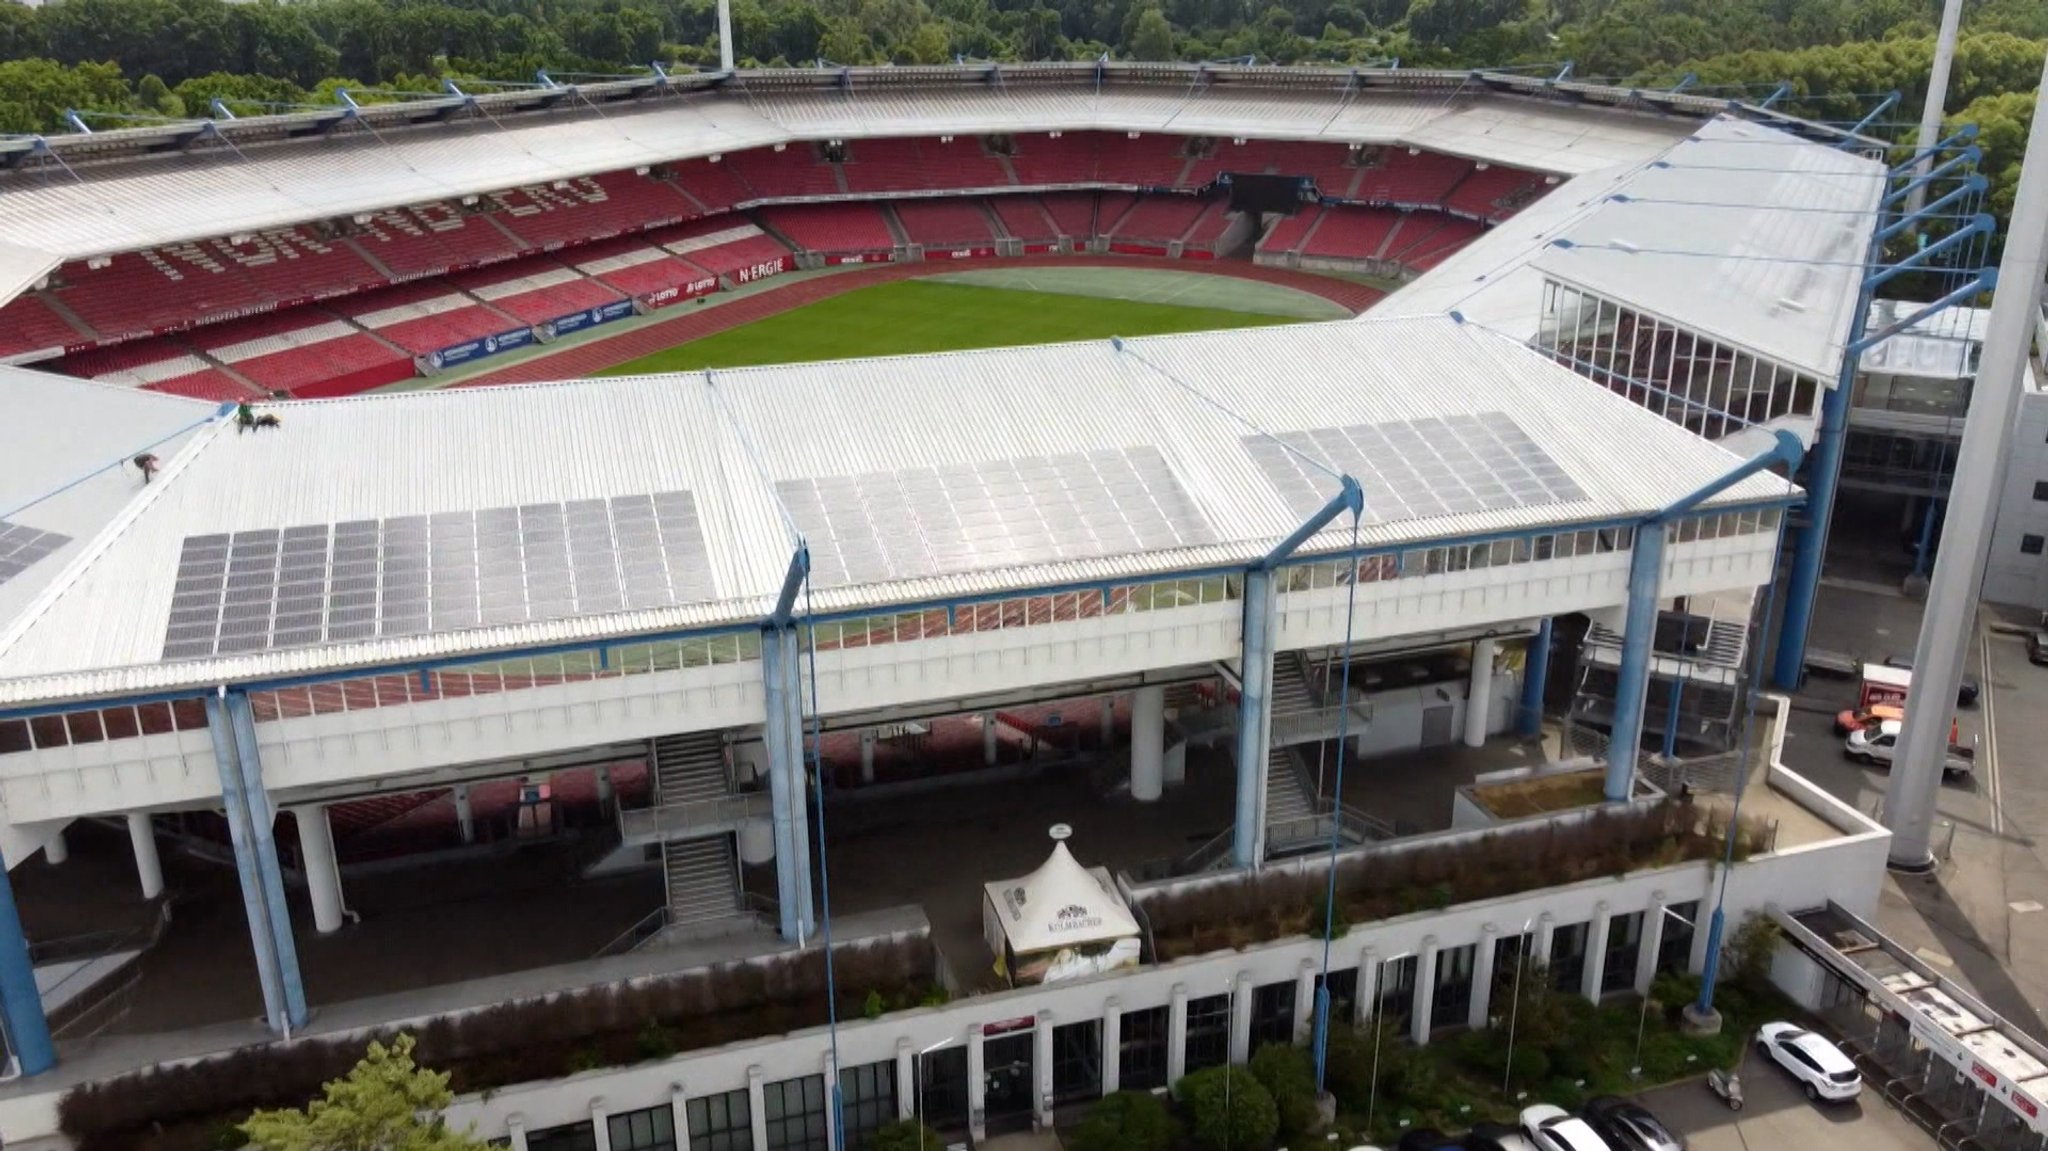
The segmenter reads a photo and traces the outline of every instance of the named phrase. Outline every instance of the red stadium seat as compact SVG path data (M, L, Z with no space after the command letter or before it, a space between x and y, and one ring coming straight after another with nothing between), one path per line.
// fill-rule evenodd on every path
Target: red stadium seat
M1328 208L1302 248L1303 256L1352 259L1378 259L1389 239L1402 224L1403 214L1390 209L1341 205Z
M763 225L784 237L801 250L829 254L861 254L893 251L898 243L877 204L851 203L788 205L761 209L758 213Z
M1465 159L1426 152L1412 152L1403 148L1386 148L1379 151L1361 173L1352 198L1378 204L1425 207L1439 206L1460 180L1473 169L1473 163Z
M854 192L890 192L999 187L1013 183L1000 158L985 153L975 137L942 142L938 139L873 139L850 142L846 162L841 165L847 188Z
M1062 229L1045 210L1037 196L1002 196L991 198L987 201L1009 236L1027 242L1054 240L1062 234ZM1092 202L1087 209L1092 213Z
M467 214L447 204L433 204L375 214L354 239L357 245L402 280L507 259L530 247L495 224L487 214Z
M383 377L379 383L411 376L410 355L317 308L305 308L256 319L214 326L193 333L190 338L210 358L265 390L297 391L340 378Z
M622 299L621 293L549 258L534 258L450 276L449 282L494 308L532 325L541 323Z
M1471 171L1447 198L1446 207L1452 211L1475 218L1495 222L1506 218L1538 195L1545 185L1542 175L1511 168L1493 166Z
M342 313L359 325L410 353L422 355L491 335L519 329L527 325L475 300L445 281L439 280L405 285L348 300Z
M1298 251L1327 212L1321 206L1306 206L1294 215L1280 218L1259 241L1256 250L1262 254L1282 255Z
M1098 196L1094 193L1055 193L1039 197L1045 212L1062 234L1077 240L1089 240L1097 234ZM1130 207L1130 198L1125 196L1105 197L1099 199L1116 201L1116 210L1120 212ZM1106 217L1104 222L1112 222L1114 217Z
M791 143L780 151L769 148L757 148L729 154L724 159L734 173L751 191L750 199L808 196L835 196L846 194L835 166L827 163L806 143Z
M489 196L497 222L533 247L551 248L645 230L695 217L701 212L670 184L643 176L623 172L521 188Z
M909 241L928 247L992 247L995 239L981 201L972 197L933 200L896 201L891 204Z
M662 230L650 236L650 240L661 244L664 249L711 274L745 282L790 270L794 265L790 249L742 218L727 216Z
M60 350L67 346L88 342L91 337L78 329L52 308L39 293L30 292L19 297L0 308L0 358Z

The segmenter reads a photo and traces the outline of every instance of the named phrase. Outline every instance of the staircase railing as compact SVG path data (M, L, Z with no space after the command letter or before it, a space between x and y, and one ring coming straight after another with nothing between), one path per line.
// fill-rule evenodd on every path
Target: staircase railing
M754 791L683 803L635 809L620 809L618 815L620 834L624 842L643 842L680 839L732 829L735 825L769 814L770 798L766 792Z

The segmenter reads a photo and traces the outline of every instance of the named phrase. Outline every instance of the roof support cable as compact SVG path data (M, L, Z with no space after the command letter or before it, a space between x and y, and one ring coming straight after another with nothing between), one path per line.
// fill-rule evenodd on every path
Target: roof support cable
M130 465L144 456L153 456L154 449L169 441L185 435L220 419L224 413L217 412L187 424L118 457L100 465L62 484L0 512L0 520L8 520L103 473ZM232 410L232 405L225 405L227 410Z
M1308 454L1234 409L1214 398L1132 349L1123 338L1112 336L1110 342L1113 348L1173 384L1199 401L1318 470L1343 483L1349 478L1328 461Z
M1352 710L1350 679L1354 645L1354 630L1362 507L1362 502L1349 508L1352 520L1350 549L1346 554L1347 587L1342 662L1340 676L1333 790L1329 815L1330 829L1325 888L1321 963L1314 996L1313 1053L1316 1092L1319 1098L1326 1094L1327 1049L1329 1030L1330 994L1328 987L1337 896L1338 856L1342 846L1343 816L1345 808L1344 778L1349 745L1349 720Z
M846 1142L843 1092L840 1081L836 976L828 859L822 747L823 732L816 661L817 641L807 546L799 546L804 559L802 584L805 642L803 667L808 673L809 730L808 734L810 769L815 800L815 842L819 887L819 918L825 970L832 1077L831 1092L833 1151L845 1151Z
M777 491L764 457L747 426L732 410L718 385L715 369L706 369L703 373L706 389L719 416L732 430L764 490L768 492L788 534L791 545L807 553L807 547L802 532L792 513Z

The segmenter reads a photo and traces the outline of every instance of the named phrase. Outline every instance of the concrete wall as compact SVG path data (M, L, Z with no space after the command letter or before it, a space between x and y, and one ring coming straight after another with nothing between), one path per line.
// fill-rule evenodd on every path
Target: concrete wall
M1034 1015L1046 1027L1172 1004L1178 992L1195 998L1299 979L1319 963L1322 943L1304 936L1239 952L1224 952L1097 979L970 998L942 1007L841 1024L838 1038L841 1067L877 1062L938 1043L975 1044L981 1026ZM516 1119L524 1129L539 1129L587 1119L595 1106L611 1114L662 1104L679 1090L689 1097L742 1089L752 1080L769 1083L818 1072L829 1056L830 1036L821 1028L780 1038L754 1041L616 1071L600 1071L463 1098L449 1113L457 1125L473 1124L484 1137L506 1136ZM1427 946L1448 948L1519 933L1526 922L1532 932L1586 921L1598 914L1616 915L1712 897L1713 870L1703 864L1687 864L1354 927L1335 947L1333 970L1414 953ZM1762 857L1737 866L1731 878L1727 908L1731 924L1772 902L1789 907L1817 906L1841 895L1843 884L1871 864L1852 839L1799 852ZM1705 926L1694 935L1693 967L1704 959ZM1248 1013L1240 1013L1237 1029L1248 1028Z
M1412 752L1421 747L1424 713L1431 708L1447 707L1451 709L1447 740L1438 746L1455 746L1461 741L1469 682L1464 679L1419 687L1394 689L1371 693L1372 721L1353 738L1354 755L1360 759ZM1489 704L1488 734L1504 735L1512 728L1520 697L1521 671L1502 669L1494 673Z
M1982 593L1985 600L2048 612L2048 501L2034 499L2034 483L2048 480L2048 394L2029 388L2021 397L1990 547ZM2028 555L2021 550L2022 540L2029 535L2043 538L2043 554Z

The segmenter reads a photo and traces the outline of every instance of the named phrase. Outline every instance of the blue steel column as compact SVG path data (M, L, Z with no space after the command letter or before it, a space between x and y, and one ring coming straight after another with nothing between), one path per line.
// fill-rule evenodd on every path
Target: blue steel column
M35 982L31 953L20 920L4 858L0 860L0 1019L4 1019L6 1035L22 1075L33 1076L49 1070L57 1061L40 993Z
M1636 526L1629 576L1629 590L1604 793L1609 802L1629 799L1640 746L1648 686L1652 642L1658 615L1659 590L1665 554L1665 527L1660 521Z
M1273 632L1275 605L1272 571L1257 567L1245 573L1241 651L1241 684L1237 754L1236 802L1232 853L1234 866L1243 869L1255 868L1262 860L1264 844L1264 808L1270 737L1270 691L1274 661Z
M1516 730L1522 737L1533 737L1541 734L1542 717L1553 635L1553 621L1549 616L1540 621L1537 633L1528 641L1521 698Z
M789 775L790 812L800 927L805 939L816 932L816 907L813 895L813 878L808 803L810 792L804 747L805 729L803 714L802 664L798 634L794 627L783 629L779 637L782 650L781 671L785 681L784 696L785 709L784 736L786 741L785 762Z
M764 744L768 754L768 773L775 849L779 930L785 941L796 942L801 933L798 867L791 810L792 796L786 760L788 742L785 737L788 712L786 699L787 687L782 668L781 629L763 629L761 640L762 669L765 697Z
M210 695L204 702L221 785L224 811L229 825L236 866L259 977L267 1022L273 1031L283 1033L289 1021L285 1008L269 909L264 898L240 764L240 754L224 698Z
M1796 690L1803 680L1807 643L1831 523L1843 452L1854 367L1853 363L1844 368L1845 378L1823 394L1817 435L1810 456L1806 497L1807 524L1798 534L1787 587L1786 608L1776 647L1771 682L1781 690ZM1868 301L1860 300L1850 342L1860 339Z
M238 751L244 801L254 835L255 858L262 880L262 892L274 940L286 1018L293 1029L305 1027L308 1011L274 835L275 813L263 781L252 712L246 693L230 691L225 701Z

